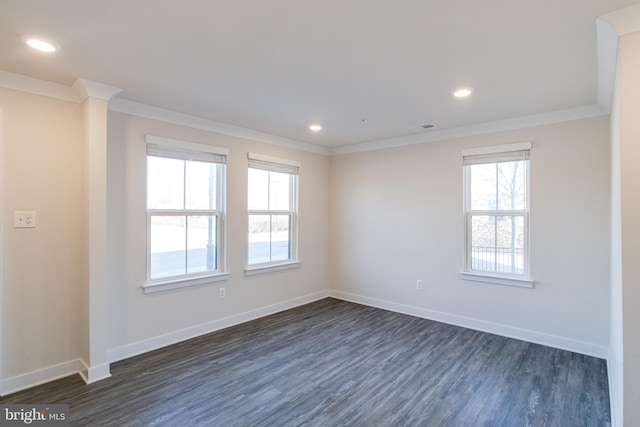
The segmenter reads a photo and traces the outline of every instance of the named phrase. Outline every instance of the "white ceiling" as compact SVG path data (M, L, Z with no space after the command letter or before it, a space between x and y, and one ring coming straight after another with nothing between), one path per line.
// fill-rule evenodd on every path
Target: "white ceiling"
M638 0L463 0L453 1L413 0L325 0L321 2L302 0L108 0L0 0L0 69L71 86L78 77L123 89L117 97L329 148L416 134L410 127L427 122L435 123L437 131L595 104L597 99L596 17L633 4ZM55 54L42 54L29 49L19 38L24 34L39 34L55 40L63 49ZM459 86L473 86L474 96L463 100L452 98L452 91ZM311 121L323 124L323 131L315 135L307 129Z

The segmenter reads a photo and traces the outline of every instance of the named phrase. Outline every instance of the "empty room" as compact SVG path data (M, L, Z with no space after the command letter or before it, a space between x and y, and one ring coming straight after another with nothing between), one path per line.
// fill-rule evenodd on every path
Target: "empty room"
M640 225L640 21L640 4L633 0L442 2L431 1L169 1L0 0L0 425L167 426L640 426Z

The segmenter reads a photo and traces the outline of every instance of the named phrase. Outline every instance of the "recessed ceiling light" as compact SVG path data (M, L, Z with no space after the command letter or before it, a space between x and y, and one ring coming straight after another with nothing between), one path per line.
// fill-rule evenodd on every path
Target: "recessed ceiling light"
M45 40L34 36L22 36L22 40L31 47L37 50L50 53L60 50L60 46L54 42Z
M309 129L312 131L317 132L321 130L322 130L322 126L318 124L313 124L309 126Z
M461 89L457 89L453 94L455 97L460 98L468 97L472 93L472 89L470 88L459 88Z

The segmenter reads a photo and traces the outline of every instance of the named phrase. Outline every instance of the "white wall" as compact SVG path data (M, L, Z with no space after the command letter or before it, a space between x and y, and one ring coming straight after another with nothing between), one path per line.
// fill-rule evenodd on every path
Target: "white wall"
M78 104L0 88L0 108L4 113L4 205L2 229L4 246L3 251L2 350L2 373L5 387L11 387L13 377L34 372L76 359L79 353L80 326L81 254L81 111ZM36 210L38 226L34 229L13 229L13 210Z
M611 376L615 416L619 422L621 412L626 426L640 425L640 324L640 289L638 285L640 278L640 222L640 173L637 165L640 154L640 56L640 32L624 35L619 40L619 50L617 86L617 94L612 115L612 142L614 150L613 169L613 191L614 197L612 229L612 308L611 327L612 331L611 348Z
M327 156L300 151L117 113L108 112L108 251L109 319L108 356L116 360L185 338L327 296L328 284L328 181L329 161ZM88 343L88 289L83 279L87 264L86 248L83 244L83 229L88 219L82 203L83 161L83 119L81 103L0 88L0 110L3 116L2 140L4 160L2 198L2 329L0 395L86 369L82 363ZM141 293L146 271L145 160L144 137L146 133L228 147L227 265L232 277L227 282L147 295ZM245 278L244 273L246 258L246 155L248 151L301 161L300 194L299 252L302 263L300 268ZM34 229L13 229L13 210L36 210L38 227ZM217 288L226 286L227 299L218 300Z
M608 376L610 392L612 426L623 426L624 396L624 385L623 324L622 307L623 303L622 296L622 229L621 212L622 208L621 195L621 187L620 126L620 86L619 77L616 75L610 120L611 126L611 248L611 263L610 280L611 284L610 297L610 340L608 362Z
M333 289L356 300L376 301L383 306L406 307L408 312L605 357L609 336L609 239L610 193L609 126L607 116L558 124L368 152L331 157L331 282ZM536 282L534 290L460 280L458 274L462 267L463 243L461 149L466 148L516 142L532 140L531 167L531 275ZM424 290L416 291L416 279L423 280Z
M609 124L605 117L330 158L315 154L109 111L108 120L108 214L109 354L113 361L166 343L325 295L329 287L342 296L361 296L370 300L419 309L415 313L597 355L605 352L609 338L609 235L610 197ZM84 309L82 277L82 114L80 104L0 88L0 109L4 114L3 260L2 386L28 384L54 377L50 373L73 373L86 338L81 314ZM140 289L145 279L145 134L151 134L230 148L228 167L227 265L232 277L226 282L146 295ZM461 148L532 140L532 274L537 283L534 290L462 281L457 276L462 264L462 193ZM300 161L300 269L246 278L246 153L251 151ZM13 210L32 209L38 211L38 229L18 231L11 226ZM638 318L625 316L625 353ZM225 285L228 298L220 301L216 290ZM414 280L423 279L426 289L417 293ZM628 165L626 182L637 178ZM632 299L625 307L638 312ZM625 301L635 291L624 289ZM636 354L624 353L625 363ZM28 378L11 382L14 376ZM384 228L393 221L395 228Z
M288 301L299 301L311 295L324 296L328 287L328 183L329 161L327 156L299 151L109 111L108 122L108 255L110 300L110 345L112 357L116 359L186 335L185 330L202 332L225 324L226 319L241 319L244 312L256 313L265 307L280 306ZM143 294L142 287L146 278L146 225L145 200L146 134L166 137L228 148L227 173L227 268L231 275L229 281L151 294ZM302 264L301 268L249 277L244 277L247 255L247 155L249 151L287 159L300 161L299 254ZM218 287L226 287L226 300L218 299Z

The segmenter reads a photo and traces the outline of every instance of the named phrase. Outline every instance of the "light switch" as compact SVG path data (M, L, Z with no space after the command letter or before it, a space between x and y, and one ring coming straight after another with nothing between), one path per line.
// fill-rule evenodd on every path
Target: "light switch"
M14 228L36 228L36 211L14 211Z

